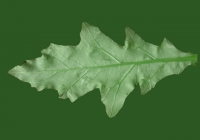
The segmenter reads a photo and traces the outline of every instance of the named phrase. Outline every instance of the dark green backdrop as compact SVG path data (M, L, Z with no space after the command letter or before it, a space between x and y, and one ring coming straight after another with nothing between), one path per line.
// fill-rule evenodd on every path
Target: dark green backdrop
M82 22L87 22L100 28L101 31L121 45L124 45L125 33L125 27L130 27L146 41L159 46L165 36L170 41L181 51L199 54L200 50L200 4L199 0L148 0L144 1L140 0L107 1L109 0L93 1L86 1L66 0L54 1L50 0L42 1L14 1L2 0L0 4L0 43L1 51L0 60L1 68L0 119L0 140L32 140L65 139L80 140L78 139L105 140L127 139L136 140L174 140L183 139L200 140L200 90L199 75L200 65L187 67L180 75L175 75L167 77L156 84L155 88L153 89L144 96L141 96L139 86L128 96L123 107L116 117L110 119L106 114L104 105L101 103L99 90L95 90L89 93L72 103L68 99L64 100L58 98L57 90L45 90L38 92L35 88L31 88L30 84L22 82L7 73L7 71L17 65L21 65L26 59L33 59L41 56L40 50L48 47L52 43L66 45L77 45L81 39L79 35Z

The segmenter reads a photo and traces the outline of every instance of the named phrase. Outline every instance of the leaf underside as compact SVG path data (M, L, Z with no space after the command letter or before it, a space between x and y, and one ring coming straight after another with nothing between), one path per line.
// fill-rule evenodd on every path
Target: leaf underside
M49 47L41 51L42 56L33 60L26 60L22 66L16 66L8 72L22 81L30 83L31 87L35 87L39 91L45 89L55 89L58 91L59 97L63 99L68 98L73 102L79 97L96 88L99 88L101 96L101 100L104 104L106 108L106 111L109 117L114 117L122 107L126 98L134 89L135 85L139 84L141 90L141 94L144 95L154 87L158 81L167 76L174 74L178 74L184 70L188 66L197 62L197 54L185 53L178 50L166 39L164 39L161 45L157 46L146 42L141 38L132 30L128 28L125 29L126 36L125 41L125 45L121 46L105 35L96 27L84 22L80 33L81 41L77 46L67 46L51 44Z

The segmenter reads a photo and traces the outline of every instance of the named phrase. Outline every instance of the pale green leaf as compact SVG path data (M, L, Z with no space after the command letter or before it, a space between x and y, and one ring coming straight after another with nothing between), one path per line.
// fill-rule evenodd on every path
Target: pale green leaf
M83 23L80 35L81 39L80 43L76 46L67 46L51 44L47 49L42 50L42 56L33 60L28 60L21 66L16 66L8 72L22 81L28 82L39 91L46 89L55 89L59 92L59 97L64 99L69 98L72 102L81 96L94 89L99 88L101 95L101 99L106 108L106 111L109 117L115 116L122 107L126 98L133 90L136 84L139 84L141 90L141 94L145 94L155 86L158 81L167 76L174 74L178 74L184 70L188 66L197 62L197 55L189 53L182 52L175 48L168 40L164 39L160 47L146 42L141 38L132 30L129 28L125 28L126 37L124 46L121 46L102 33L98 28L87 23Z

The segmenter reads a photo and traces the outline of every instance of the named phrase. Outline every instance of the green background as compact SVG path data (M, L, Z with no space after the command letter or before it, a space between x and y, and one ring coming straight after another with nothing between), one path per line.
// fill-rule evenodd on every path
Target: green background
M199 0L148 0L144 1L140 0L107 1L109 0L93 1L78 1L74 0L46 1L14 1L2 0L0 4L0 42L1 52L0 59L1 69L0 118L0 140L23 140L66 139L90 139L95 140L116 139L157 140L155 139L164 140L185 139L200 140L200 92L199 75L200 65L192 66L187 67L180 75L175 75L169 76L159 81L153 89L144 96L140 95L140 88L137 86L135 90L128 96L123 107L117 115L113 118L109 118L106 114L104 105L101 103L99 90L95 89L73 103L68 99L64 100L59 98L56 90L45 90L38 92L35 88L31 88L30 84L22 82L7 73L7 71L17 65L21 65L26 59L33 59L41 56L40 50L48 47L52 43L63 45L77 45L81 39L79 35L82 22L87 22L98 27L105 34L111 38L120 45L124 45L125 35L125 27L130 27L146 41L159 46L165 37L177 47L180 51L199 54L200 48L200 4Z

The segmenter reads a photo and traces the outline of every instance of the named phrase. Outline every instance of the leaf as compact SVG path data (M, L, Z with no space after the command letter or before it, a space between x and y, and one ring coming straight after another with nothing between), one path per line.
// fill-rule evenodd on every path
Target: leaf
M42 56L33 60L28 60L21 66L16 66L8 72L22 81L28 82L39 91L46 89L55 89L59 92L59 97L63 99L68 98L73 102L79 97L96 88L100 88L101 100L104 104L106 108L106 111L109 117L114 117L122 107L126 98L133 90L136 84L140 85L142 95L145 94L155 86L158 81L167 76L174 74L178 74L184 70L188 66L197 62L197 54L185 53L178 50L166 39L164 39L160 47L146 42L141 38L132 30L129 28L125 28L126 37L124 46L119 45L101 32L98 28L87 23L83 23L80 35L81 39L80 43L76 46L67 46L51 44L48 48L41 51Z

